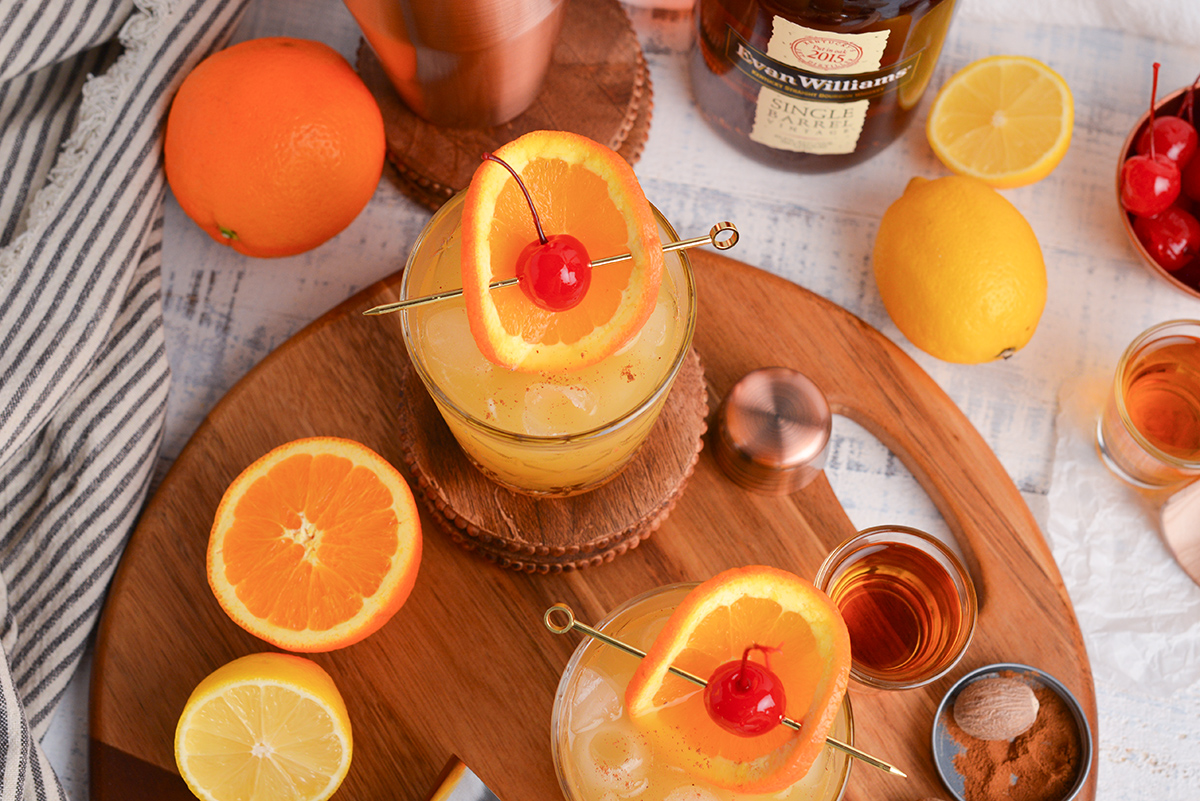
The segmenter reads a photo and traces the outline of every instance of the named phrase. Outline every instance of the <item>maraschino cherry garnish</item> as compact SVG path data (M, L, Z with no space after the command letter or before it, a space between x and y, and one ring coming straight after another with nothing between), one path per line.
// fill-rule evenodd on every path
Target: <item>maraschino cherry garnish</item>
M1167 271L1172 272L1182 269L1200 254L1200 222L1192 214L1174 205L1154 217L1136 217L1133 225L1135 233L1155 261Z
M1151 139L1156 152L1165 156L1181 168L1189 163L1197 149L1198 137L1195 128L1179 116L1169 115L1156 118L1151 126L1139 137L1135 151L1140 155L1148 155L1151 149Z
M1181 179L1179 167L1165 155L1156 152L1155 137L1150 136L1147 154L1131 156L1122 164L1120 196L1121 202L1125 209L1136 215L1150 217L1161 213L1173 203L1180 193ZM1148 129L1154 130L1154 111L1160 63L1155 62L1153 66L1153 80Z
M1182 172L1181 180L1182 192L1190 199L1194 201L1200 201L1200 157L1194 157L1190 163L1186 166Z
M749 653L754 650L762 651L766 662L769 652L778 652L778 648L755 644L745 649L742 658L729 661L716 669L708 681L704 695L706 709L714 721L725 730L739 736L750 737L765 733L780 724L785 714L785 691L779 679L767 665L749 661Z
M519 285L530 300L541 308L555 312L566 311L578 305L583 299L590 284L592 268L586 249L578 239L568 234L555 234L548 237L544 232L531 196L517 172L503 160L486 152L481 158L495 162L507 169L517 182L531 210L538 240L527 245L519 255L516 268Z

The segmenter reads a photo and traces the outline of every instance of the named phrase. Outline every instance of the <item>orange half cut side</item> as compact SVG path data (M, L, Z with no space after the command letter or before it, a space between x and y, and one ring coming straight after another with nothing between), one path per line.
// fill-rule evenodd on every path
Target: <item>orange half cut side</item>
M209 583L220 605L235 622L257 637L286 650L301 652L327 651L357 642L380 628L403 605L414 585L422 550L420 522L412 494L403 476L387 461L361 443L329 436L292 441L269 452L244 470L227 489L217 511L210 537L207 562Z
M465 304L473 337L484 356L496 364L525 372L576 370L598 362L616 351L637 333L655 308L664 261L654 214L629 164L611 149L580 135L557 131L534 131L503 146L494 153L517 172L528 189L546 234L569 234L582 242L592 260L629 252L634 258L593 269L590 288L580 304L566 311L551 311L534 304L519 285L489 291L488 283L516 276L518 254L538 237L529 206L515 179L501 165L485 160L473 176L465 198L462 225L462 274Z
M724 571L695 588L676 609L627 684L625 700L632 721L658 743L677 765L723 788L753 794L777 792L804 778L818 756L837 715L849 679L851 642L844 622L836 606L807 580L773 567L753 566ZM709 717L701 688L667 672L672 665L706 679L723 663L740 658L745 648L754 643L781 648L771 655L770 667L784 684L788 717L800 723L799 732L781 725L755 737L739 737L724 730Z

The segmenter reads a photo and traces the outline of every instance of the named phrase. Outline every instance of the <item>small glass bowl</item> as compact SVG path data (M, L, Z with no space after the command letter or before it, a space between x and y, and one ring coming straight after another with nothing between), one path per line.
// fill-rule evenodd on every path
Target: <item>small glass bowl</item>
M1116 168L1116 188L1118 208L1125 231L1133 247L1149 271L1180 291L1200 300L1200 258L1193 259L1192 263L1175 272L1168 271L1155 260L1140 241L1133 227L1134 215L1126 211L1120 204L1121 172L1125 160L1136 154L1136 143L1149 126L1149 110L1137 120L1122 146ZM1155 108L1155 117L1178 114L1188 88L1186 86L1161 98Z
M854 658L852 649L851 679L869 691L888 691L909 690L929 684L947 674L961 659L972 639L978 616L978 598L969 572L953 551L935 537L917 529L898 525L882 525L862 530L830 552L820 567L813 585L827 594L844 614L847 609L844 593L853 586L888 575L902 577L888 587L879 587L874 592L893 602L892 611L909 613L913 622L921 622L920 643L940 643L936 649L923 655L914 652L908 661L890 668L873 668ZM913 608L917 598L931 599L923 593L922 583L911 571L912 563L905 564L887 556L892 545L919 552L933 566L941 570L953 596L930 602L945 604L944 610L954 609L958 617L956 626L936 633L924 625L934 617Z

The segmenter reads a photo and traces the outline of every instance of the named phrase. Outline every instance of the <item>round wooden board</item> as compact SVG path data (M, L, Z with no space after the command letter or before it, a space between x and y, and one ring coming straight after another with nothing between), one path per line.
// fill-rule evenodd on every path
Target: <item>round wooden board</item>
M420 497L439 526L459 544L506 568L545 573L600 565L635 547L662 524L680 497L695 466L706 430L707 396L700 359L693 349L686 357L654 428L628 465L616 477L591 492L567 498L534 498L498 487L473 466L457 443L410 363L405 366L404 394L399 419L405 461L415 478Z
M313 656L342 688L354 727L355 759L338 798L423 801L449 756L456 753L505 801L546 801L560 796L549 748L549 716L559 676L579 638L549 634L540 623L544 609L561 600L591 623L631 596L668 582L701 580L726 567L762 562L813 576L826 553L854 530L823 475L794 496L748 494L723 476L705 448L682 497L656 534L617 560L585 570L543 576L502 569L454 544L423 512L424 555L415 589L400 613L370 638L340 651ZM1014 483L960 410L904 352L861 320L792 283L713 253L694 254L699 311L695 343L714 402L750 369L776 364L808 374L826 393L834 411L862 424L902 459L939 508L961 544L982 605L974 641L955 671L928 686L904 693L853 694L857 745L910 773L906 781L860 765L852 771L846 798L896 801L945 796L929 754L933 716L941 696L960 675L988 663L1017 662L1042 668L1076 694L1097 732L1095 693L1083 640L1052 555ZM118 568L100 626L92 675L90 768L92 801L125 801L130 798L192 799L175 771L172 744L177 717L194 686L216 667L247 653L269 649L226 618L206 585L205 553L212 517L224 488L245 466L274 446L298 437L323 434L355 438L402 466L397 409L403 386L397 364L407 358L395 316L364 318L358 312L397 297L399 277L392 277L348 301L288 341L237 384L201 425L146 509ZM1095 767L1079 799L1095 799Z
M529 131L547 129L572 131L608 145L632 163L639 158L649 131L652 103L651 81L644 57L626 11L617 0L568 0L563 26L543 88L529 109L506 124L489 128L446 128L433 125L411 112L391 85L375 55L364 41L360 44L357 61L358 72L375 97L383 114L391 178L403 192L433 210L468 184L482 153L491 151Z

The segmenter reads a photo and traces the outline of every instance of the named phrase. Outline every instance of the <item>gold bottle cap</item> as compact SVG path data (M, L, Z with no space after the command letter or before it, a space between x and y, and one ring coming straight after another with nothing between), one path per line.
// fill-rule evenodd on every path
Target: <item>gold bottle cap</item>
M789 368L773 367L754 370L739 380L722 401L717 413L715 456L720 467L734 482L747 489L764 494L781 495L797 491L812 481L824 466L827 446L831 435L832 413L823 392L807 377Z

